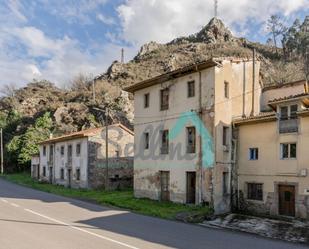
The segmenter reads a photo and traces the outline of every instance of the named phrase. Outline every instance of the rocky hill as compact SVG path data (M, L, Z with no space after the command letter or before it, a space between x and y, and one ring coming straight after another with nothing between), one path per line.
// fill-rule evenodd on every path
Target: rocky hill
M230 30L218 18L213 18L200 32L189 36L177 38L166 44L160 44L152 41L142 46L139 52L132 60L127 63L114 62L107 71L94 79L96 100L93 99L92 81L81 81L69 90L59 89L53 84L47 81L36 81L29 83L26 87L16 90L10 95L0 98L0 122L11 132L6 138L6 143L10 143L14 137L22 135L30 126L34 124L38 117L42 117L44 113L50 112L53 123L53 133L65 133L97 126L104 124L105 116L108 114L108 123L120 122L132 128L133 110L132 101L126 93L120 89L125 86L180 68L186 65L203 61L215 57L252 57L252 48L256 49L258 58L261 62L261 76L264 84L274 84L303 79L304 75L299 60L283 60L283 50L279 48L279 53L271 46L251 42L246 39L233 36ZM306 32L309 30L309 18L307 18L300 28ZM109 109L109 114L104 111L108 105ZM10 118L14 125L7 122ZM15 120L17 114L19 122Z

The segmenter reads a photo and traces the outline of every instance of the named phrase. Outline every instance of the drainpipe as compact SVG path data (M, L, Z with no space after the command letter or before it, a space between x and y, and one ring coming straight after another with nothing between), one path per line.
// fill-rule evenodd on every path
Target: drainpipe
M254 112L255 98L255 48L253 48L253 66L252 71L253 69L252 78L252 110L250 116L254 116Z
M200 192L199 202L202 203L203 197L203 169L202 160L203 156L202 145L202 136L200 133L199 138L199 162L200 180L200 189L199 194ZM203 121L203 117L202 102L202 74L200 70L199 72L199 112L200 120ZM199 131L201 131L202 127L200 126L202 125L200 121L199 127Z

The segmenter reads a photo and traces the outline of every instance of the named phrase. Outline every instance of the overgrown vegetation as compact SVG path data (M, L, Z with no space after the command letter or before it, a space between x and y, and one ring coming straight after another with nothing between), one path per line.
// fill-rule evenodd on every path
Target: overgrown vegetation
M147 199L140 199L134 198L132 190L122 191L110 191L94 190L72 189L63 187L39 182L34 180L26 173L20 173L18 174L13 174L5 175L4 178L15 183L43 191L67 197L71 197L93 202L103 205L109 205L133 211L138 213L162 218L169 219L175 219L178 214L182 213L186 213L186 217L190 217L187 219L192 222L197 222L203 220L204 217L211 214L211 210L207 207L183 205L169 202L160 202Z

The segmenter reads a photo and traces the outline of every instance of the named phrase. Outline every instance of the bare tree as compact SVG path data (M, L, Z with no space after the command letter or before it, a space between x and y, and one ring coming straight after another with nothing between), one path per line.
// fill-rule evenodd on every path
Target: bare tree
M70 86L71 90L89 90L90 85L92 80L92 76L91 75L87 75L82 73L80 73L74 77L70 82Z
M267 29L270 33L272 36L274 47L275 45L276 53L278 54L277 38L284 33L286 29L282 22L281 21L280 17L277 15L272 15L269 20L268 18L267 25Z
M17 85L13 83L9 83L11 84L7 84L3 85L1 89L0 88L0 93L5 96L8 97L14 97L15 95L15 93L17 89Z

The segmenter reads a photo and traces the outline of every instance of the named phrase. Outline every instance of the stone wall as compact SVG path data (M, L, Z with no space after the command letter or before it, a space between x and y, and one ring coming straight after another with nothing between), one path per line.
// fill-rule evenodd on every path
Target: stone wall
M133 157L122 157L118 158L110 158L108 161L108 169L109 181L108 179L109 184L108 189L110 190L127 189L133 187ZM88 184L89 188L95 189L104 188L105 190L106 184L106 159L96 159L93 163L89 165L88 172Z

